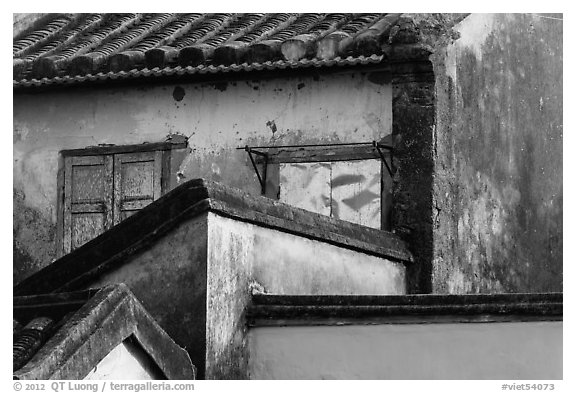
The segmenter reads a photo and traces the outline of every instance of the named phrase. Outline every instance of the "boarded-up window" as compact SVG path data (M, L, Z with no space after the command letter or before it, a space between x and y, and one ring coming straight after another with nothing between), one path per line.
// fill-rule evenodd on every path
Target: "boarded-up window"
M68 253L104 232L160 197L162 184L163 151L152 151L121 154L70 156L64 157L63 252Z
M298 163L280 163L280 200L284 202L304 209L362 225L379 229L382 227L382 177L381 162L378 158L367 160L322 162Z

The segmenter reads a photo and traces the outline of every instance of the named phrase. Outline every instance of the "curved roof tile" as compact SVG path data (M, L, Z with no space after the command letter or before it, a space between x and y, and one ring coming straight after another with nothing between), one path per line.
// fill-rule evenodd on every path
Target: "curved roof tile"
M321 14L290 14L286 13L268 14L236 14L215 13L211 14L59 14L15 38L13 42L13 87L25 87L43 85L67 85L87 81L192 74L282 69L286 68L347 66L380 62L386 56L383 47L391 42L390 34L401 19L401 14Z

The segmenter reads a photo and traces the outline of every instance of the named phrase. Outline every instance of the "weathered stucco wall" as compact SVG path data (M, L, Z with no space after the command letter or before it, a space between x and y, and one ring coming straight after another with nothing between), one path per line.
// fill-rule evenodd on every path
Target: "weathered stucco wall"
M382 138L391 133L391 87L376 73L345 73L258 80L239 80L226 82L106 88L102 87L76 88L35 93L18 93L14 95L14 281L17 282L51 261L55 257L56 187L59 151L103 144L132 144L163 141L169 133L180 133L189 137L190 154L180 158L169 184L173 186L186 179L206 178L237 187L255 194L260 194L259 184L246 153L234 149L245 145L296 144L340 142L364 142Z
M403 264L354 251L333 245L223 217L210 213L208 217L207 308L206 325L207 342L206 365L206 379L247 378L246 332L245 309L250 301L250 288L274 294L293 295L400 295L406 293L405 268Z
M238 379L247 378L246 308L249 303L252 288L279 294L370 294L374 295L405 294L405 269L403 264L324 242L220 216L210 212L184 221L147 246L137 251L121 263L105 269L95 278L82 285L89 289L117 283L125 283L147 310L176 343L188 351L194 365L198 368L199 378L214 379Z
M503 323L390 324L331 326L306 326L260 327L251 328L248 335L249 347L249 367L251 379L474 379L562 379L562 322L507 322Z
M533 292L562 291L562 101L562 15L500 14L472 14L455 27L461 37L438 50L432 58L436 74L437 120L434 147L435 172L434 185L434 230L433 291L441 293L510 292Z
M203 214L185 222L156 241L151 245L128 258L124 263L114 269L103 273L96 279L86 284L86 288L97 288L112 284L125 283L145 308L176 343L188 351L193 364L199 367L199 376L203 375L205 347L206 282L207 228L207 214Z

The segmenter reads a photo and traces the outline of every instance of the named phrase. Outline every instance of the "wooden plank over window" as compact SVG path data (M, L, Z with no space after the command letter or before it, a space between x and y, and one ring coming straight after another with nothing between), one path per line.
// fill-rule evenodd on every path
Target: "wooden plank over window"
M113 184L113 161L111 156L85 156L83 157L70 157L65 160L65 190L64 211L64 240L63 244L65 252L70 252L110 228L113 224L112 188Z

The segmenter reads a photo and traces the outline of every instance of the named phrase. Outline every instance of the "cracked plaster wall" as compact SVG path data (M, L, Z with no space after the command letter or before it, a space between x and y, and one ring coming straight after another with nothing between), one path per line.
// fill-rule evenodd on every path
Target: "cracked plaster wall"
M173 187L186 180L203 177L259 194L260 187L246 153L235 148L244 145L303 144L342 142L364 142L383 138L391 133L391 113L392 89L385 79L373 73L350 72L338 74L323 74L261 80L235 80L207 83L195 83L129 87L85 87L14 95L13 162L14 210L14 282L18 281L55 259L56 219L56 185L59 151L103 144L132 144L163 141L168 134L175 133L189 137L189 152L176 155L169 185Z
M472 14L455 27L461 38L447 44L432 57L436 76L437 116L434 144L434 229L433 292L442 293L532 292L562 291L562 135L562 15L500 14Z

